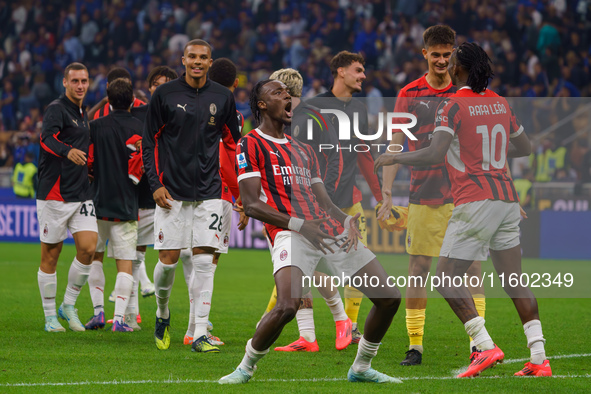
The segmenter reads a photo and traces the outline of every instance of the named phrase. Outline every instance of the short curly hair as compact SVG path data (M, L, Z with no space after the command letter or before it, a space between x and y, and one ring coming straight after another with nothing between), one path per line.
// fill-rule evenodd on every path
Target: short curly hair
M363 56L357 53L353 53L348 51L341 51L331 59L330 64L330 68L333 78L337 78L336 77L338 73L338 69L342 67L346 67L350 66L353 62L358 62L362 65L365 65L365 60Z
M296 70L292 68L287 68L274 71L268 79L277 80L284 83L287 87L289 94L293 97L301 97L302 93L303 83L303 79L300 73Z

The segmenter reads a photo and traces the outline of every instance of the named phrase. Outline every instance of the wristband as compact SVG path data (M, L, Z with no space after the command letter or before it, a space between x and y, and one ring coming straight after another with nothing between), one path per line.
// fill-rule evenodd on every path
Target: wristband
M347 216L343 224L343 226L345 229L349 229L350 227L350 221L354 218L351 216Z
M288 229L294 231L299 232L304 223L304 219L297 218L293 217L291 217L288 224Z

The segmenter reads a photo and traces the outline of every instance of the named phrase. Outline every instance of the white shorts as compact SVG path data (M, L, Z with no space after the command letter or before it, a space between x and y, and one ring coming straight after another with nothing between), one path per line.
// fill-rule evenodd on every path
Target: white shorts
M154 242L154 215L155 209L139 209L139 215L137 237L137 246L143 246L152 245Z
M484 200L463 204L454 208L447 229L439 256L472 261L486 261L489 249L497 251L510 249L520 244L519 234L520 212L518 202L508 202L497 200Z
M87 231L98 232L94 206L92 200L88 200L83 202L67 202L51 200L36 200L37 214L39 225L40 241L49 244L56 244L64 241L67 237L68 230L73 234L82 231Z
M125 221L119 222L100 220L97 221L98 229L98 236L96 252L103 253L109 240L107 257L119 260L136 260L137 222L138 221Z
M225 200L222 200L222 216L220 217L221 223L222 221L221 227L220 244L216 253L227 254L228 252L230 235L231 231L232 220L233 204Z
M331 271L330 275L353 277L352 276L376 257L366 246L359 242L357 250L351 249L348 253L336 245L330 245L334 252L333 254L327 253L326 255L321 251L317 249L304 237L300 233L289 231L281 231L276 234L272 251L273 273L274 274L281 269L288 266L295 266L301 269L305 276L312 277L316 268L319 263L326 263L326 267ZM347 237L348 232L346 229L338 238L336 242L340 245Z
M172 209L163 209L157 205L154 216L154 249L159 250L177 250L192 247L211 247L217 250L220 246L223 220L222 199L213 199L195 202L177 201L170 202Z

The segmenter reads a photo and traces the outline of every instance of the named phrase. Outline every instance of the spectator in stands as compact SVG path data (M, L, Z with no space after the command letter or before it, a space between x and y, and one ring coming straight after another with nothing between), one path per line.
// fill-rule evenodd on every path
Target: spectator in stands
M558 146L554 140L550 138L545 138L542 142L536 154L533 158L535 171L535 178L536 182L548 182L554 180L557 171L562 169L566 170L567 150L564 146Z
M14 169L13 175L11 179L14 193L17 198L33 199L35 196L37 185L37 168L34 162L35 156L31 153L27 153L24 159L24 163L17 163Z
M0 97L0 103L2 118L5 130L10 131L17 130L17 125L15 109L17 103L16 99L17 99L11 80L5 78L3 85L3 89L2 93Z

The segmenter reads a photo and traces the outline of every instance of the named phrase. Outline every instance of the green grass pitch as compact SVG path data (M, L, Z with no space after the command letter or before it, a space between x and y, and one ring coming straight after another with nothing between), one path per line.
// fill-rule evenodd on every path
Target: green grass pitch
M221 259L216 275L211 317L216 335L226 342L218 355L193 353L182 342L188 319L188 295L180 266L177 272L170 305L172 316L172 344L168 351L157 351L153 339L154 317L156 307L154 298L141 299L142 331L127 334L108 331L71 332L52 334L43 331L44 320L36 277L41 247L29 244L0 244L0 297L2 304L0 315L0 392L91 392L194 392L198 390L236 391L236 387L221 387L215 381L235 368L242 358L246 340L252 336L255 325L265 308L273 286L269 252L233 250ZM591 299L541 298L539 304L548 354L551 360L554 378L518 378L511 376L523 366L523 360L529 356L523 329L511 301L506 298L488 298L486 312L487 330L505 353L505 363L484 372L480 378L463 380L453 379L454 371L468 365L469 343L463 327L443 299L430 299L427 310L423 365L416 367L399 366L408 344L405 327L403 303L372 364L377 370L404 379L401 385L348 384L345 379L356 352L355 344L340 352L334 348L334 325L329 310L321 299L315 299L315 321L320 353L282 353L271 351L260 363L254 378L239 390L262 392L404 391L429 393L450 392L502 391L590 392L591 388ZM64 246L58 267L58 307L63 298L69 265L75 253L73 246ZM403 274L407 271L408 256L380 255L389 273ZM575 280L583 275L589 262L572 263L526 260L528 266L559 266L562 271L582 269ZM80 318L84 323L93 314L89 291L85 286L77 303ZM116 271L114 261L108 259L105 263L106 295L113 289ZM287 345L298 337L295 321L286 327L276 345ZM151 277L157 254L151 249L147 254L148 273ZM360 319L361 326L372 303L366 299L362 304ZM106 316L113 315L114 304L106 302ZM482 266L490 273L492 266L490 261Z

